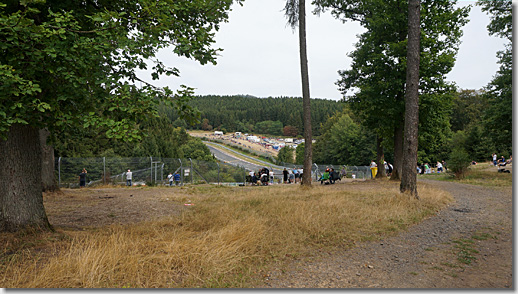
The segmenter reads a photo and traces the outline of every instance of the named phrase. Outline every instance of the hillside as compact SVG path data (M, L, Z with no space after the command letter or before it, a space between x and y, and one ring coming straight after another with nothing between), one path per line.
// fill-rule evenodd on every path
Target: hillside
M201 122L193 127L197 129L210 130L215 129L230 132L238 131L245 132L268 133L272 135L283 135L283 132L289 131L291 136L303 135L303 129L302 98L288 97L277 97L259 98L251 96L238 95L229 96L206 95L208 96L196 96L193 100L189 102L190 106L197 109L201 112ZM312 131L315 136L320 135L320 124L325 122L327 118L343 108L344 104L338 101L323 99L311 99L312 125ZM160 110L167 115L171 121L176 121L178 117L173 109L164 108Z

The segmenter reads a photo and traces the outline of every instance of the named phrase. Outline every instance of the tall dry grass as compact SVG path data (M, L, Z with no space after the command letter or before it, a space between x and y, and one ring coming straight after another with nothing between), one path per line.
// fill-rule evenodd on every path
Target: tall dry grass
M310 189L304 189L297 185L265 187L198 187L188 196L170 200L179 202L190 201L195 204L179 217L125 226L112 226L94 231L76 233L69 241L55 242L41 255L26 250L0 262L0 286L10 288L141 288L248 287L253 276L270 264L290 256L303 257L322 247L330 249L345 248L363 240L376 239L403 229L434 213L452 199L448 194L420 185L420 201L399 194L397 183L381 182L326 186L318 185Z

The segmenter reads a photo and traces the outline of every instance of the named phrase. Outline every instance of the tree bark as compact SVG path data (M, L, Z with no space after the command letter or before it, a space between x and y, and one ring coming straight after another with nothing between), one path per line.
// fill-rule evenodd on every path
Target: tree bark
M302 83L303 103L304 127L304 134L305 142L304 159L303 172L302 185L311 186L312 153L312 138L311 115L310 102L309 79L307 54L306 39L306 33L305 0L299 0L299 36L300 58Z
M417 173L416 169L417 161L418 137L419 99L419 73L420 51L420 0L409 0L408 19L408 34L407 57L407 68L405 102L405 129L403 145L403 152L404 156L403 161L400 189L401 193L408 193L418 199L417 186Z
M384 164L385 160L384 159L384 150L382 145L383 139L382 137L378 135L377 138L377 163L378 169L376 177L378 179L386 179L387 176Z
M42 164L41 155L41 149L38 129L25 125L16 124L11 126L7 135L7 139L0 139L0 231L18 231L26 229L48 230L52 229L48 221L44 207L43 202L41 179L41 168Z
M55 163L54 150L52 146L47 145L47 139L50 133L47 129L40 129L39 134L42 156L42 169L41 173L42 191L53 191L57 190L57 184L55 180Z
M401 174L403 158L403 136L404 128L403 121L399 126L394 129L394 158L393 171L391 175L391 180L397 180L397 181L401 180Z

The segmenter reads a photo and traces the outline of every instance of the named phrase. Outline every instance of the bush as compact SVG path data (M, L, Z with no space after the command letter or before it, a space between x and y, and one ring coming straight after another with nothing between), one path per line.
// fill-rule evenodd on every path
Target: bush
M448 163L448 167L454 174L457 179L461 179L464 178L470 164L470 158L468 154L464 149L460 148L456 148L451 152L450 157Z

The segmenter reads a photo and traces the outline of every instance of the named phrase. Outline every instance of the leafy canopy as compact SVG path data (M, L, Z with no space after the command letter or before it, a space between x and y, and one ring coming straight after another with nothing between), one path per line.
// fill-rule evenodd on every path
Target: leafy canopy
M100 127L108 129L107 135L117 138L139 138L138 130L133 122L139 118L156 114L156 106L161 101L171 104L186 119L193 121L200 115L186 103L193 94L193 89L183 86L177 92L167 88L157 88L137 77L137 70L152 68L152 79L158 79L160 75L179 75L178 68L170 68L155 58L157 51L164 48L172 48L172 53L194 59L203 64L216 63L215 58L219 49L212 48L215 33L219 28L219 23L227 20L232 0L167 0L163 1L143 0L112 1L108 0L89 1L35 0L16 1L10 0L0 4L0 133L4 137L12 124L26 124L55 131L79 127Z

